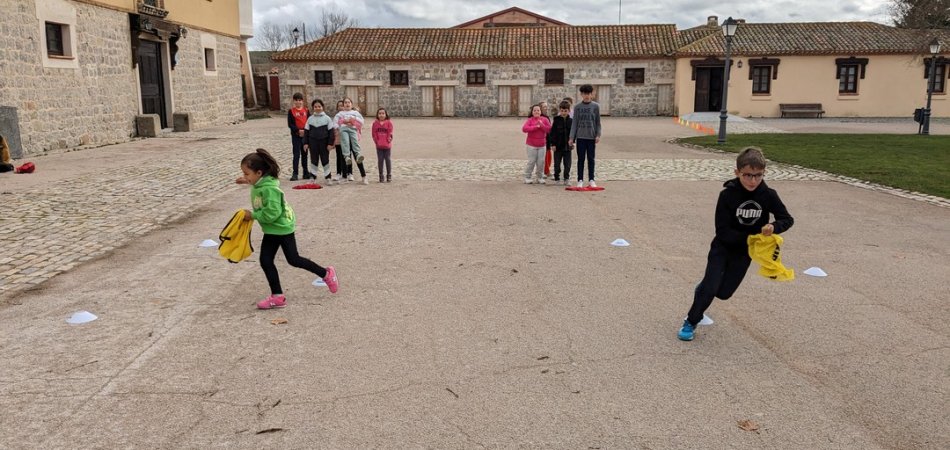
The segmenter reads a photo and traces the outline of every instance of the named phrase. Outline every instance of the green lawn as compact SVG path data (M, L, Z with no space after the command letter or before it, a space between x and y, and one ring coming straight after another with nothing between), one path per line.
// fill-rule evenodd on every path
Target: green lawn
M736 152L747 146L756 146L761 148L769 160L798 165L856 178L894 187L950 198L950 136L934 136L880 134L738 134L727 136L727 144L717 145L717 136L708 136L684 138L679 141L727 151Z

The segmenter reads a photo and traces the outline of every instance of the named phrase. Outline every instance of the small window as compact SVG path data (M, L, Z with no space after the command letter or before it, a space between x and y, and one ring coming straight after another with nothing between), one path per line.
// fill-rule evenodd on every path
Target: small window
M772 66L752 66L752 94L770 94L770 86Z
M645 81L645 68L626 68L625 71L625 84L629 85L634 84L643 84Z
M67 48L66 41L64 41L64 35L68 37L68 26L66 25L50 22L45 22L47 55L65 57L70 56Z
M215 54L214 49L210 48L204 48L205 64L205 71L215 71L216 67Z
M407 70L394 70L390 72L390 86L409 86L409 76Z
M485 85L485 69L479 69L477 70L467 70L467 85Z
M935 75L932 93L945 93L945 80L947 76L947 64L950 64L950 60L941 57L937 59L936 65L934 68ZM934 61L930 58L924 58L924 71L923 75L929 89L929 82L931 65Z
M314 72L315 74L315 84L319 86L332 86L333 84L332 71L325 71L319 70Z
M935 72L934 83L932 93L945 93L945 83L944 83L946 76L946 65L942 64L937 64L935 68Z
M564 69L545 69L545 74L544 85L564 85Z
M839 94L857 94L858 76L858 65L842 64L838 66L839 89Z

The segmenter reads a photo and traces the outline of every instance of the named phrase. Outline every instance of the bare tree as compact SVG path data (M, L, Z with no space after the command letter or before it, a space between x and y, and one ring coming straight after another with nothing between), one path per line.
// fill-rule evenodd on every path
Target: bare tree
M262 24L255 34L254 39L258 48L264 51L279 51L292 45L293 37L287 29L287 25L279 25L271 22L267 22Z
M890 8L890 12L895 25L900 28L929 29L950 29L950 0L892 0Z
M343 11L336 9L328 9L324 8L322 12L320 22L316 28L320 38L329 36L350 27L357 27L360 25L359 20L348 15Z

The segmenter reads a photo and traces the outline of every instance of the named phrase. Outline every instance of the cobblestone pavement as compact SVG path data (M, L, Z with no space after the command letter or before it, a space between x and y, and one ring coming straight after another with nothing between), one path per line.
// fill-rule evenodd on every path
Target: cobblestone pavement
M99 257L149 231L181 219L226 193L239 188L231 182L238 173L237 163L244 154L255 147L282 148L287 146L286 132L279 120L272 126L245 124L186 133L166 134L164 138L120 144L125 147L164 146L172 148L174 157L153 157L145 161L130 159L103 172L88 172L77 176L20 189L0 177L0 202L4 209L0 229L0 300L5 300L17 292L39 284L86 261ZM724 179L732 170L734 161L711 153L706 159L597 159L597 169L600 181L647 180L707 181ZM523 159L403 159L396 162L395 175L396 181L465 181L518 182L524 167ZM775 164L769 167L769 180L814 181L837 181L948 207L950 200L897 190L799 167ZM277 152L285 168L290 165L288 152ZM39 170L43 170L45 158L57 158L52 155L37 159ZM368 161L369 173L375 173L374 161ZM97 149L81 150L95 157Z

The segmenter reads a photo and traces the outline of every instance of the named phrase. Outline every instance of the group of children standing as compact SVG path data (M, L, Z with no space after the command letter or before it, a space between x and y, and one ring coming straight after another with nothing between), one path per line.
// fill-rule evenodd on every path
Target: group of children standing
M551 174L550 167L553 152L554 171L553 175L555 184L570 184L571 152L576 143L578 160L577 187L584 187L584 169L586 161L588 172L588 186L597 187L595 179L595 149L601 135L601 126L599 105L593 101L593 87L589 85L581 85L580 90L583 101L574 107L570 98L565 98L558 106L559 114L551 121L547 116L547 104L542 102L532 107L531 114L522 127L522 131L526 133L527 161L524 173L524 184L545 184L547 177ZM560 176L563 167L563 180Z
M290 180L295 181L299 179L298 165L301 169L304 179L316 179L318 174L312 173L308 161L308 153L315 169L319 170L322 164L324 181L328 184L355 181L353 174L353 161L357 165L363 184L368 184L368 180L361 148L359 142L365 121L360 112L354 107L351 99L347 97L337 102L335 116L331 118L326 114L324 102L319 99L314 99L309 110L304 105L303 94L295 93L293 97L294 106L288 110L288 126L291 132L293 155L293 169ZM392 182L391 164L391 145L393 137L393 126L385 108L378 108L376 115L376 119L372 126L372 135L377 151L379 182ZM335 150L336 162L335 172L331 174L329 163L329 154L330 150Z

